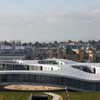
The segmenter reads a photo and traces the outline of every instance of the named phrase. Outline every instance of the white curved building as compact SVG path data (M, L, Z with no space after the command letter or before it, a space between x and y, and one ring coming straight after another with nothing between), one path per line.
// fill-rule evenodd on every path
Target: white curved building
M67 85L68 89L80 91L100 91L100 63L80 63L68 60L60 59L47 59L45 60L39 60L41 61L35 60L24 60L22 61L18 60L8 61L0 61L0 83L1 85L6 84L6 85L11 84L34 84L32 85L36 84L57 86L66 87Z

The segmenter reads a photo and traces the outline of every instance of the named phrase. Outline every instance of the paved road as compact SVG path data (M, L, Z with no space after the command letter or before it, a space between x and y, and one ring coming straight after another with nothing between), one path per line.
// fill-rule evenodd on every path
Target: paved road
M52 96L54 98L51 100L63 100L61 96L54 93L49 92L45 92L45 94Z

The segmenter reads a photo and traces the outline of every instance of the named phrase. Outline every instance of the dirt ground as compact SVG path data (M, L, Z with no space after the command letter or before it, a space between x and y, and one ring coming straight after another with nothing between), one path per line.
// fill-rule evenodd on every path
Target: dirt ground
M41 90L58 90L63 89L59 87L47 86L38 86L34 85L36 86L32 85L9 85L4 87L5 89L16 90L38 90L36 91Z

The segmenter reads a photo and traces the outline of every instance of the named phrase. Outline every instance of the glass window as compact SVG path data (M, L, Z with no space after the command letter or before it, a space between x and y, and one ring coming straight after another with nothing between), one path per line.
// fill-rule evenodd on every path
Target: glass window
M42 64L54 64L52 65L56 64L55 65L59 64L55 61L51 60L42 60L37 63Z
M81 65L72 65L72 67L83 71L86 72L90 73L94 73L95 75L95 68L91 68L87 66Z

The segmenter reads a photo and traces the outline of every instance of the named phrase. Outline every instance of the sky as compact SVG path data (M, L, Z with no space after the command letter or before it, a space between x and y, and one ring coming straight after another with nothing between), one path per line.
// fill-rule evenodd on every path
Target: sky
M55 41L55 40L59 41L74 40L99 40L100 38L100 27L99 29L100 23L100 0L0 0L0 40L13 40L32 41Z

